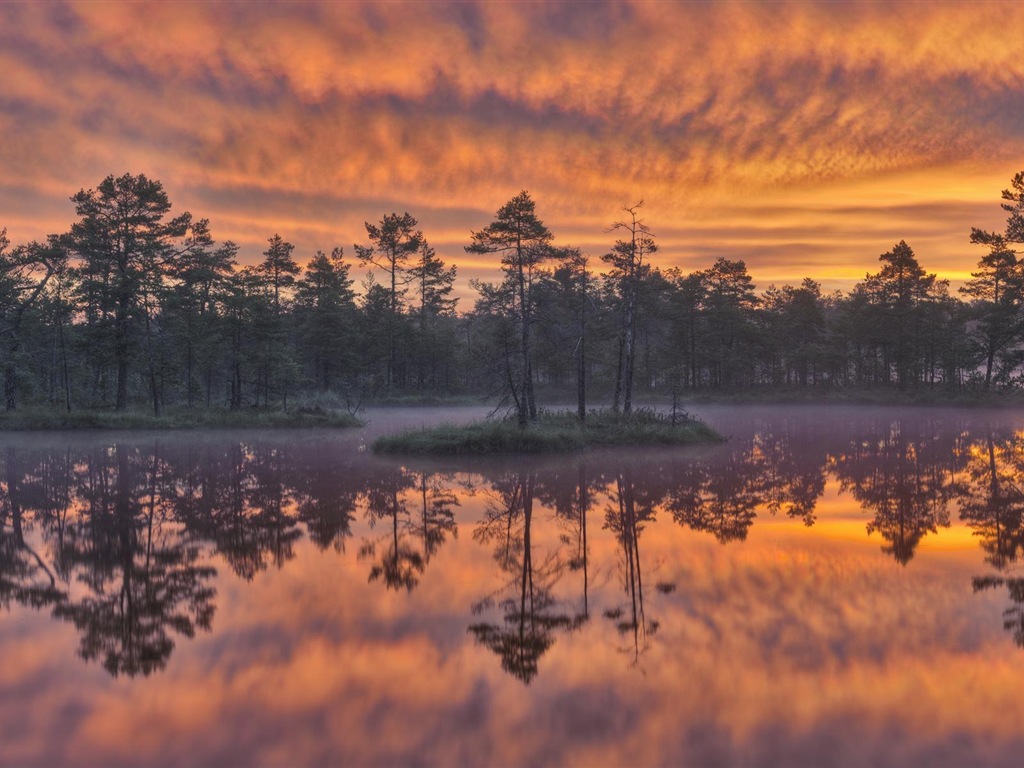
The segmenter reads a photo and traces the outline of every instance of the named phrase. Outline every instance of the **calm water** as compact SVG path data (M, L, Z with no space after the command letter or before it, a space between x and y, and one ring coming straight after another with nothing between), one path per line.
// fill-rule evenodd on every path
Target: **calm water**
M1024 500L1024 418L1008 412L775 407L695 410L732 439L726 445L687 449L602 452L525 461L400 461L375 458L362 447L379 430L440 417L409 412L373 412L364 432L0 435L0 764L162 764L819 765L1019 765L1024 751Z

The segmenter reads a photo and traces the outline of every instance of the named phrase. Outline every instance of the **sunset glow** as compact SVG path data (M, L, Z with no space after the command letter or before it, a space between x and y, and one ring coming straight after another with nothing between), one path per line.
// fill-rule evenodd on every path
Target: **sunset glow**
M176 208L209 218L215 237L240 242L242 262L255 262L273 232L296 244L298 258L365 239L362 224L392 210L412 212L441 257L460 266L459 292L466 296L469 277L494 277L497 265L462 252L469 239L511 195L528 188L557 239L599 255L608 250L621 206L645 199L645 217L662 244L661 265L703 269L718 255L745 259L759 288L814 276L830 288L850 288L900 238L911 244L925 268L957 281L967 276L980 255L968 242L969 227L1000 228L999 192L1024 163L1024 60L1010 30L1024 29L1024 9L1018 3L604 3L600 4L332 3L11 3L0 6L7 41L0 53L4 87L0 93L0 224L17 243L66 229L74 215L68 196L110 174L143 173L162 181Z

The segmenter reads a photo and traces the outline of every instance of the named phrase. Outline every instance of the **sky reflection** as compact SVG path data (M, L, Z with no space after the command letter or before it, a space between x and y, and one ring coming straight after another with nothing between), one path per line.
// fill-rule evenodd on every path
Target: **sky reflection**
M0 705L5 761L30 764L389 763L621 763L1013 764L1024 706L1015 685L1024 665L1014 618L1021 523L1014 484L1024 422L1008 413L872 410L856 421L840 409L750 409L708 411L734 438L724 446L682 451L597 452L578 457L440 467L381 460L355 450L351 437L267 435L191 438L102 436L65 445L4 440L0 478L2 578ZM172 643L156 664L131 666L130 647L162 648ZM88 652L98 632L118 654L118 665ZM42 566L55 576L51 591L25 592L26 585L51 584ZM993 476L1008 489L993 496Z

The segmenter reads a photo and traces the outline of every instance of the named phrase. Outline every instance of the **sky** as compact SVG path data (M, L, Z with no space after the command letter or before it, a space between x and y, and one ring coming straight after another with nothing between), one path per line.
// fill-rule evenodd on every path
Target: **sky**
M999 193L1024 163L1024 3L1012 2L565 2L280 2L0 2L0 226L16 244L66 230L75 218L70 196L112 174L145 174L162 182L176 211L208 218L215 238L239 242L242 263L256 262L274 232L293 243L300 263L320 250L368 242L363 224L393 212L411 212L442 259L459 266L459 293L469 296L468 279L498 277L496 258L465 254L470 232L485 227L502 204L525 188L559 244L577 245L596 257L609 251L623 207L644 200L643 215L661 247L655 263L688 271L706 268L719 256L744 260L760 289L813 277L829 289L850 289L901 238L909 243L925 268L955 282L966 278L984 251L968 242L970 228L1002 229Z

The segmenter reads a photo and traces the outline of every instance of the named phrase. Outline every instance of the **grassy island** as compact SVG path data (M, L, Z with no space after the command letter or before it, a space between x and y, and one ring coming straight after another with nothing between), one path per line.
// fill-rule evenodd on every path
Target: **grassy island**
M0 414L0 431L13 430L145 430L224 428L274 428L355 427L362 426L364 422L344 411L316 407L287 410L253 409L169 410L159 416L145 411L131 410L119 411L98 409L67 411L54 409L28 408Z
M443 425L384 436L374 441L372 448L376 453L444 455L525 454L567 452L593 447L634 446L660 446L720 442L723 438L703 422L687 418L673 422L671 417L651 410L638 410L629 415L617 414L610 411L596 411L589 414L585 423L581 423L573 413L545 413L523 430L513 419L481 421L465 425Z

